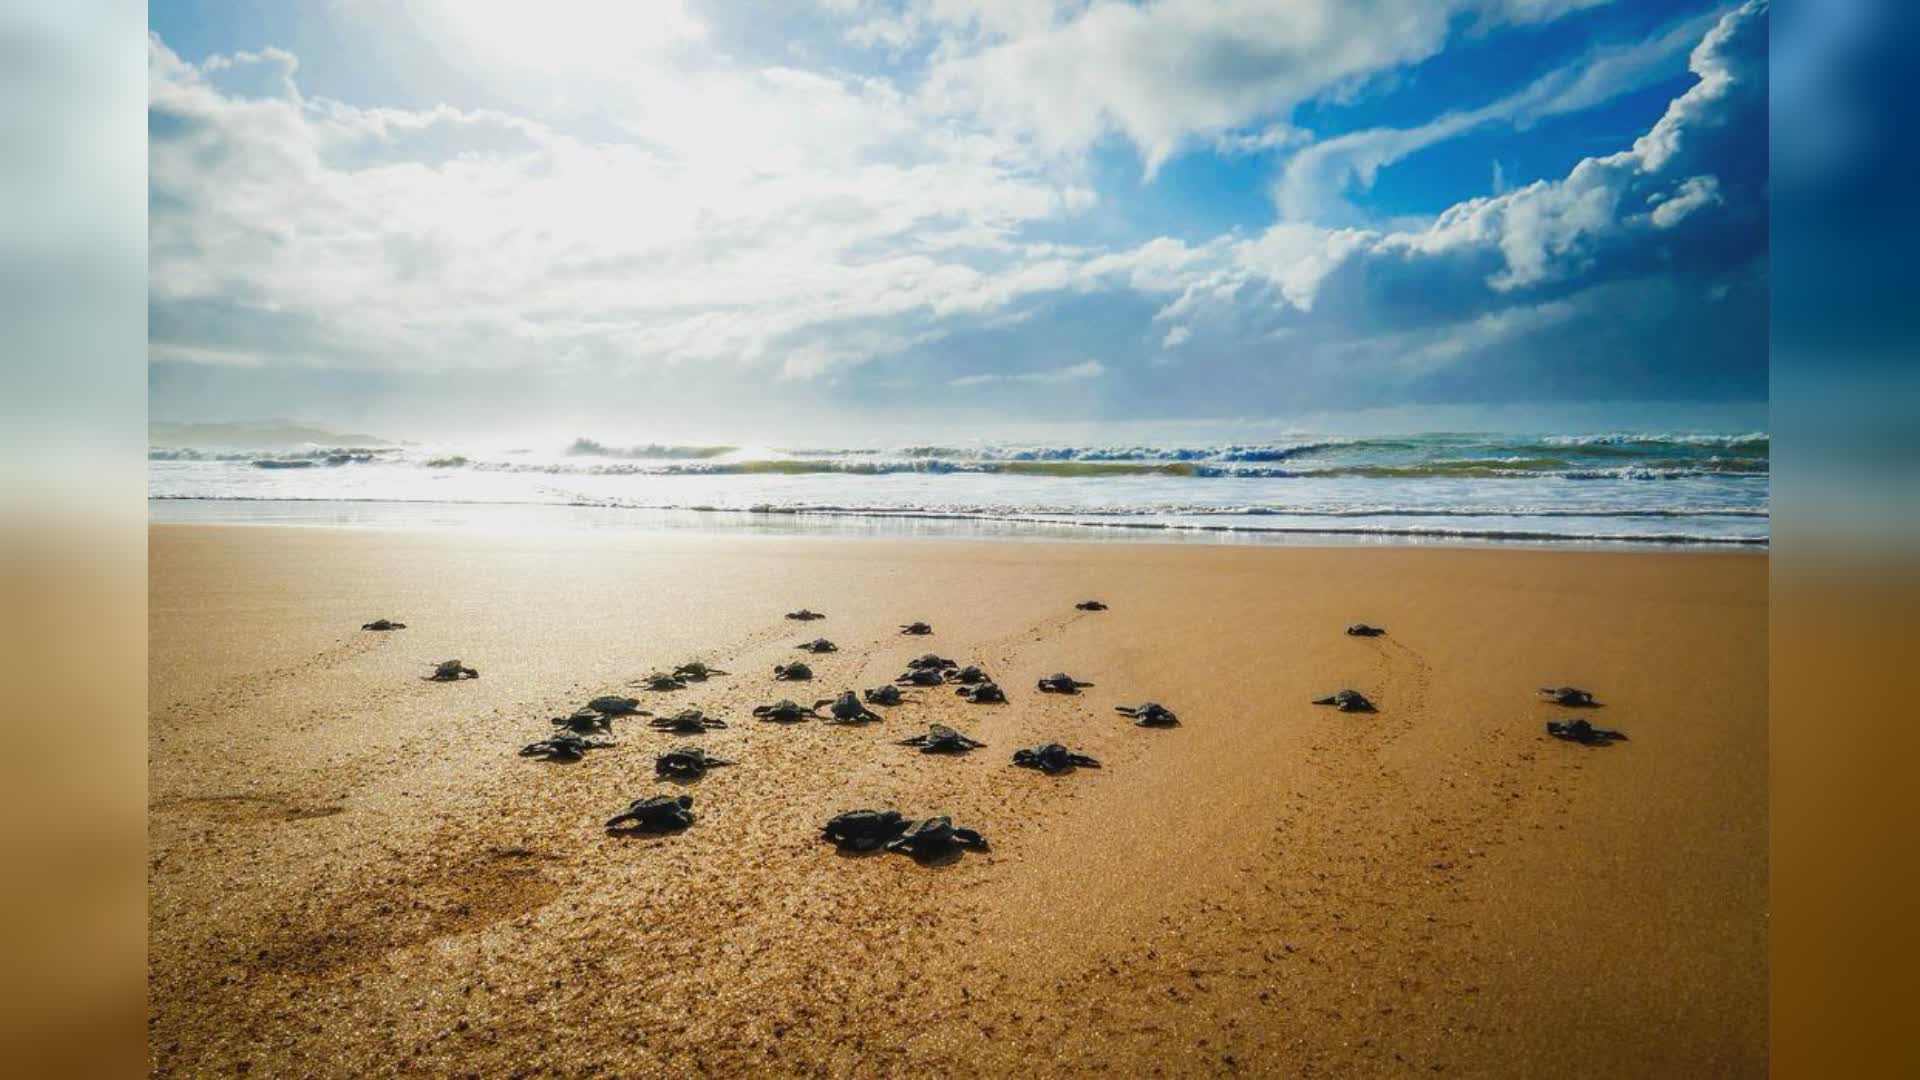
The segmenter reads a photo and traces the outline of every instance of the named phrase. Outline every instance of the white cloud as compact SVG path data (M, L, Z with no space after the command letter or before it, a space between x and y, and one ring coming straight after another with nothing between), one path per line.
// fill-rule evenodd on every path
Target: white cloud
M956 387L969 387L1003 383L1040 384L1058 384L1082 381L1100 377L1108 370L1099 362L1091 360L1056 369L1031 372L1007 373L979 373L960 376L949 380L949 385Z
M1462 15L1482 31L1505 23L1544 21L1601 0L1154 0L1139 4L1101 0L1071 7L927 0L906 6L889 26L936 40L927 86L933 100L1029 136L1054 153L1078 152L1111 131L1125 137L1140 151L1149 176L1184 146L1224 135L1266 117L1284 116L1302 101L1347 90L1382 72L1426 59L1441 50Z
M159 351L183 359L255 349L310 364L431 370L541 363L563 355L590 356L606 367L704 361L779 365L788 376L807 377L928 340L948 314L998 312L1030 292L1071 285L1074 261L1021 259L1008 241L1023 225L1072 216L1093 204L1093 193L1000 141L927 119L887 81L776 69L712 68L698 87L713 107L662 119L632 141L587 141L530 119L487 111L367 109L303 95L290 82L266 95L223 91L213 77L262 58L217 57L189 65L155 38L150 47L151 286ZM290 80L298 63L284 53L264 57Z
M1257 375L1262 364L1377 363L1386 355L1421 369L1443 368L1574 320L1566 302L1609 280L1646 276L1673 258L1740 247L1690 242L1742 214L1764 216L1764 190L1726 171L1729 141L1764 123L1764 5L1751 4L1714 27L1691 58L1698 81L1632 149L1582 161L1565 176L1466 201L1428 220L1347 226L1315 218L1191 240L1159 236L1119 249L1099 245L1110 215L1071 227L1098 202L1083 159L1060 149L1116 131L1147 146L1209 145L1224 155L1297 147L1309 136L1273 121L1272 104L1399 62L1435 10L1468 11L1467 33L1504 21L1553 18L1570 4L1343 4L1306 0L1295 11L1331 22L1234 35L1253 4L997 4L934 0L884 10L853 0L829 0L855 26L898 19L903 48L928 48L929 90L871 75L749 63L716 53L703 27L646 41L644 58L554 80L568 98L605 87L598 126L572 125L537 103L485 109L360 107L305 91L297 57L273 50L186 63L156 38L149 47L152 355L204 366L330 367L428 373L525 367L595 378L696 366L701 386L760 388L779 378L835 386L858 365L898 357L901 384L1052 385L1107 378L1097 389L1114 395L1177 359ZM1496 121L1520 125L1616 85L1589 75L1608 63L1629 82L1676 48L1663 34L1655 45L1606 53L1482 109L1444 115L1417 129L1362 132L1296 150L1306 206L1450 131ZM1061 41L1117 33L1116 70L1042 71ZM1023 120L996 105L1051 80L1062 90ZM1147 101L1193 64L1214 82ZM993 370L948 377L966 355L991 355ZM1133 90L1109 82L1168 63ZM1058 367L1062 347L1103 358ZM1285 87L1248 73L1286 68ZM1227 374L1192 385L1241 385Z
M1292 221L1336 223L1360 220L1363 216L1344 201L1347 190L1372 188L1379 170L1433 145L1499 123L1521 128L1545 118L1586 109L1642 87L1667 73L1678 57L1696 44L1715 19L1711 16L1682 20L1644 43L1600 47L1578 61L1555 69L1518 91L1476 108L1449 112L1412 128L1374 128L1351 132L1307 146L1289 159L1274 184L1274 199L1283 218Z
M1651 197L1655 202L1649 217L1655 227L1665 229L1676 225L1690 214L1704 207L1722 202L1717 178L1709 175L1691 177L1684 181L1669 195L1658 193Z

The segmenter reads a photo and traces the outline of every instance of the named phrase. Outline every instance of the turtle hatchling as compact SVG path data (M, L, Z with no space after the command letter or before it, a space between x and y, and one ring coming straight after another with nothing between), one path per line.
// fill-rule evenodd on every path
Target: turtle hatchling
M773 670L773 677L777 680L793 681L798 680L810 680L813 676L812 669L804 663L796 662L791 664L776 666Z
M640 680L639 685L651 691L664 692L679 690L687 688L685 680L672 674L661 672L654 672L645 676Z
M1092 683L1079 681L1064 673L1056 673L1038 680L1038 688L1044 692L1075 694L1082 688L1091 687Z
M449 682L477 678L479 674L476 669L464 666L459 659L442 661L435 664L433 672L424 678L430 681Z
M992 680L973 685L957 687L955 693L968 701L976 704L1003 703L1007 701L1004 693Z
M601 733L612 734L612 717L607 714L595 711L589 708L582 708L567 716L550 718L553 725L564 727L575 734L584 735Z
M656 775L684 779L695 779L703 775L705 769L735 764L732 760L710 755L702 748L697 746L680 746L655 756Z
M1137 726L1170 726L1178 724L1177 716L1169 709L1156 702L1149 701L1134 705L1116 706L1116 711L1131 718Z
M705 681L710 677L730 674L723 670L711 667L701 662L695 661L677 666L671 674L675 678L684 681Z
M960 848L986 849L988 845L983 836L975 830L954 826L948 816L934 816L914 823L901 835L887 842L885 846L888 850L904 852L919 858L931 858L941 856Z
M896 706L902 704L904 699L898 686L889 684L880 687L863 689L863 697L867 703L887 706Z
M1095 599L1091 599L1080 602L1075 605L1076 609L1084 611L1103 611L1108 609L1107 605L1100 601Z
M586 704L586 709L608 716L645 715L638 699L613 695L595 697Z
M844 851L863 852L877 850L903 833L909 824L902 814L894 810L859 809L842 813L829 819L822 828L822 837Z
M1362 693L1349 689L1343 689L1333 694L1322 698L1314 699L1312 703L1318 705L1331 705L1343 712L1375 712L1375 707Z
M365 631L389 631L405 629L407 624L382 618L362 625L361 629Z
M960 753L987 745L960 733L948 726L936 723L930 725L927 733L898 740L898 745L919 747L921 753Z
M940 670L958 667L955 661L933 654L927 653L908 661L906 667L910 670L923 670L927 669Z
M905 635L920 636L933 634L933 629L928 623L916 621L908 624L903 624L900 628L900 632Z
M1099 767L1099 762L1089 756L1070 751L1066 746L1058 743L1049 743L1034 747L1017 749L1011 758L1015 766L1034 768L1049 774L1064 772L1076 767Z
M1568 686L1551 688L1540 688L1539 693L1547 697L1553 704L1563 707L1592 707L1597 705L1590 691Z
M946 678L953 683L967 685L992 681L990 676L977 666L969 665L962 668L946 672Z
M819 718L818 713L812 708L801 705L789 699L782 699L774 704L758 706L752 710L754 716L759 719L774 722L789 723L801 721L810 718Z
M693 821L692 807L693 799L688 795L663 795L646 796L631 803L627 809L607 820L604 827L611 834L643 834L676 831L687 828Z
M803 621L812 621L826 618L825 614L814 612L804 607L796 611L786 613L785 617L792 620Z
M817 654L829 653L838 651L836 646L831 640L820 638L795 646L799 649Z
M920 668L907 670L895 679L896 684L920 686L935 686L942 685L945 681L942 671L937 668Z
M699 709L684 709L670 716L657 716L649 721L649 726L655 729L684 734L697 734L708 730L727 727L726 722L717 718L708 717Z
M1595 727L1586 719L1575 719L1570 721L1548 721L1545 725L1546 734L1555 738L1590 745L1607 745L1614 741L1627 741L1625 733L1615 730Z
M1382 628L1363 623L1350 624L1346 629L1346 633L1351 636L1371 637L1383 635L1387 632Z
M542 760L557 762L572 762L580 760L588 750L612 747L617 744L604 740L588 739L572 733L563 733L525 746L519 752L521 756L537 757Z
M881 720L881 717L864 706L854 691L849 689L844 691L839 697L816 701L814 708L828 707L829 715L824 718L831 723L858 723Z

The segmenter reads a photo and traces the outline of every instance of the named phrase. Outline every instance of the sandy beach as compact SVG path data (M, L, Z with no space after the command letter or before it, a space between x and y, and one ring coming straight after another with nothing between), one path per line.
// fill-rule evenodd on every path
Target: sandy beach
M1767 556L1749 553L1487 549L1261 547L162 525L150 529L150 1070L157 1075L900 1075L1113 1074L1761 1076L1767 1065ZM978 707L936 688L865 726L756 724L752 705L882 684L926 650L989 669L1013 700ZM867 805L950 815L992 845L938 866L891 854L840 856L817 835L830 814ZM604 692L634 693L655 711L697 706L731 725L690 740L616 721L616 746L561 765L516 756L576 705ZM1632 740L1596 749L1545 739L1537 686L1589 686L1606 706L1589 714ZM669 837L609 838L600 822L640 794L691 793L696 824ZM687 740L739 762L682 787L654 780L653 754ZM1009 766L1015 747L1063 741L1105 766L1052 777ZM892 744L936 720L988 744L967 756L934 757ZM631 689L640 676L696 658L733 673L671 694ZM769 678L816 635L840 644L798 688ZM1149 698L1176 709L1180 727L1136 729L1112 708ZM1308 702L1345 686L1366 692L1380 712L1346 715ZM456 685L421 681L427 664L456 656L482 673ZM1095 685L1072 697L1037 694L1035 678L1063 669ZM1389 628L1379 639L1342 634L1357 619ZM357 629L377 616L410 624L387 635ZM830 617L804 625L780 616L804 605ZM901 637L899 624L924 619L935 636Z

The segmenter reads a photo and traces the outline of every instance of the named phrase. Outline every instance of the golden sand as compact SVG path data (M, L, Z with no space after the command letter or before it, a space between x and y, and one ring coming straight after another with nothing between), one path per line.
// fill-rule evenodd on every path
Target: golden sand
M155 526L151 531L150 1068L163 1075L560 1074L914 1074L1759 1075L1766 1069L1767 558L1745 554L1186 546ZM560 714L604 692L630 692L655 709L696 706L732 724L695 740L740 763L679 789L653 780L652 754L686 739L616 722L618 745L569 766L517 757ZM988 668L1014 700L976 707L936 688L867 727L755 724L752 705L881 684L924 650ZM816 833L831 813L868 805L950 815L993 845L942 865L836 854ZM1539 685L1591 686L1631 742L1593 750L1543 738ZM600 822L639 794L688 791L698 821L671 837L610 839ZM1063 741L1105 765L1053 778L1009 766L1015 747ZM627 689L643 673L697 657L734 673L674 694ZM924 756L892 743L937 719L989 744L965 757ZM835 639L810 686L771 681L799 640ZM1179 712L1179 728L1136 729L1112 708L1150 698ZM1348 685L1378 702L1377 715L1345 715L1307 702ZM429 662L453 657L480 669L479 680L441 686L419 679ZM1036 694L1034 680L1059 669L1096 684L1076 697ZM356 629L380 615L411 624L391 635ZM1342 634L1357 619L1388 627L1376 640ZM830 616L804 625L780 617L803 604ZM936 635L899 636L917 618ZM1073 610L1096 595L1110 612Z

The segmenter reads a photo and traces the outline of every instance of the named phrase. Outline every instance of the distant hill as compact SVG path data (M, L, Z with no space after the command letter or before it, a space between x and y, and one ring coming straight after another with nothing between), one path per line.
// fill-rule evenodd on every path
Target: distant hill
M331 447L394 445L390 441L369 435L336 432L325 428L282 420L185 423L153 422L149 423L149 445L157 447L264 449L299 448L310 444Z

